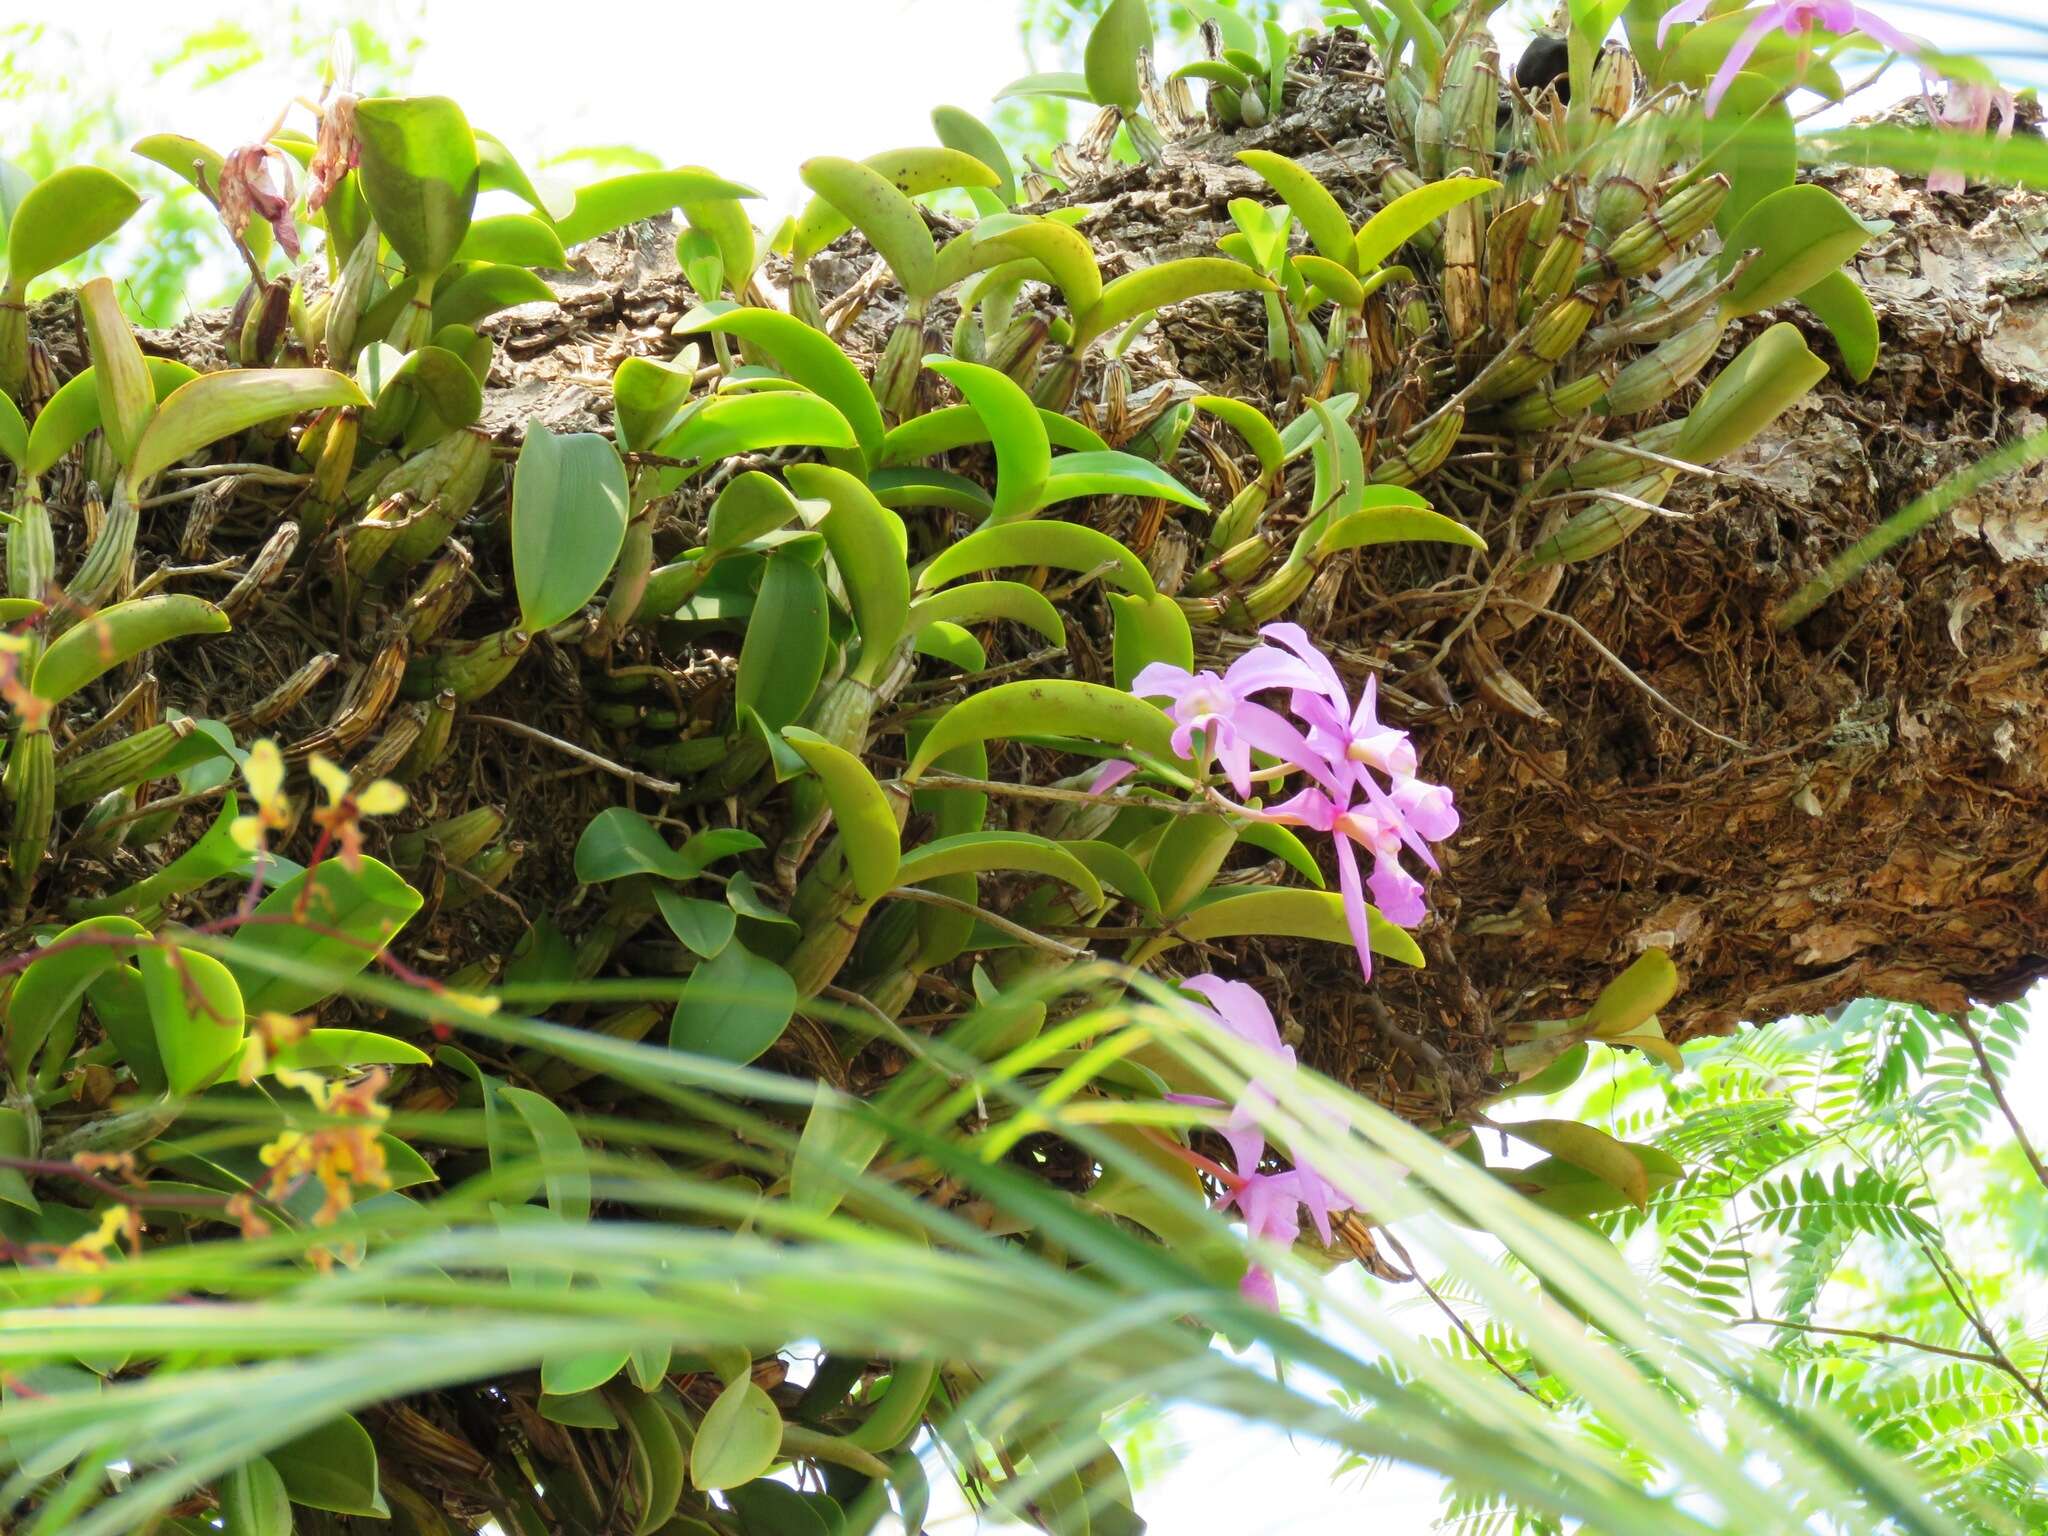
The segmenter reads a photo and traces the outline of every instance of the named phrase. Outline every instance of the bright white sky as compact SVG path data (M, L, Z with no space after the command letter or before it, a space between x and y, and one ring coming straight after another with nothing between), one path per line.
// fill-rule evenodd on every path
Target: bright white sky
M997 90L1033 66L1022 54L1013 0L416 0L355 0L350 12L426 39L413 71L414 89L457 97L476 125L499 134L526 163L579 146L628 143L673 164L701 163L765 193L756 222L767 226L802 197L795 167L814 153L863 155L901 144L930 142L929 109L946 101L985 115ZM1333 1484L1331 1454L1209 1414L1178 1412L1169 1423L1186 1454L1172 1471L1143 1488L1139 1502L1154 1531L1303 1536L1368 1529L1390 1536L1426 1532L1437 1505L1433 1479L1399 1472ZM15 14L76 38L67 69L79 97L118 88L130 118L148 128L179 131L224 147L256 136L285 99L317 90L315 73L288 61L255 66L221 89L197 92L150 69L192 27L210 18L245 19L260 33L272 30L275 6L252 1L32 0ZM2026 23L2001 18L2013 0L1984 0L1984 15L1903 3L1883 7L1902 25L1954 50L1981 49L2017 83L2039 78L2048 38ZM2039 1105L2048 1086L2048 1041L2034 1041L2019 1102ZM934 1529L962 1532L972 1525L956 1498ZM940 1511L948 1508L943 1480L934 1478ZM1888 96L1912 88L1908 71Z

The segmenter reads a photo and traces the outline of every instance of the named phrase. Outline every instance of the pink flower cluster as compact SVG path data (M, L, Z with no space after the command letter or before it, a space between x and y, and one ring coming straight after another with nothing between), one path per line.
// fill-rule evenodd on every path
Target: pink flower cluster
M1920 61L1923 95L1931 122L1940 130L1980 137L1987 131L1994 108L2000 118L1999 138L2010 135L2015 112L2013 92L1981 81L1947 79L1949 88L1942 109L1937 111L1928 92L1933 82L1945 78L1929 61L1929 46L1854 0L1767 0L1732 43L1710 82L1703 102L1707 115L1713 116L1733 81L1773 32L1808 46L1815 27L1837 35L1860 32L1892 52ZM1680 0L1661 16L1656 45L1663 48L1674 25L1706 21L1717 0ZM1937 165L1926 178L1929 191L1959 193L1965 191L1965 175L1952 167Z
M1711 117L1734 79L1769 35L1778 32L1805 45L1816 26L1840 36L1860 31L1889 50L1916 57L1925 46L1872 11L1849 0L1767 0L1733 43L1710 83L1705 99L1706 112ZM1674 25L1704 21L1715 0L1680 0L1661 19L1656 42L1661 49Z
M1346 918L1366 979L1372 975L1367 890L1384 918L1406 927L1420 922L1425 913L1424 887L1400 862L1404 848L1432 872L1438 867L1429 845L1453 834L1460 821L1448 788L1416 778L1417 757L1406 733L1380 723L1376 711L1376 678L1369 677L1356 708L1333 665L1296 623L1275 623L1260 630L1267 642L1237 659L1223 675L1154 662L1135 675L1132 693L1167 699L1176 725L1172 748L1202 771L1213 757L1240 798L1249 796L1254 784L1253 751L1275 760L1274 776L1300 772L1310 781L1291 798L1271 807L1245 808L1248 815L1333 836ZM1290 719L1250 695L1285 690ZM1361 882L1359 849L1373 856L1372 874Z
M1267 1145L1253 1114L1254 1105L1272 1100L1272 1090L1264 1080L1255 1077L1225 1123L1223 1134L1232 1149L1236 1172L1225 1176L1227 1188L1218 1208L1234 1208L1244 1217L1251 1236L1285 1246L1298 1239L1304 1210L1327 1246L1332 1240L1331 1215L1351 1208L1351 1200L1298 1157L1293 1168L1277 1173L1258 1172ZM1281 1041L1273 1015L1260 994L1250 985L1203 974L1186 980L1181 985L1205 998L1214 1021L1226 1031L1273 1058L1290 1072L1296 1069L1295 1052ZM1256 1263L1249 1268L1240 1287L1245 1297L1269 1308L1277 1308L1277 1291L1272 1273ZM1175 1102L1217 1104L1217 1100L1174 1095Z

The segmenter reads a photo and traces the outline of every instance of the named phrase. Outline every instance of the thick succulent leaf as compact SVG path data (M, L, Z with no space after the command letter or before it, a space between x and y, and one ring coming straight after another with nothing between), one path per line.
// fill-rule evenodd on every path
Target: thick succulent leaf
M556 231L564 247L571 247L629 224L670 212L684 203L718 199L749 199L761 196L755 190L699 169L635 172L602 180L578 189L571 209L556 221Z
M361 150L359 185L381 232L412 275L427 279L452 264L467 235L482 172L475 137L461 108L447 97L369 98L356 103L355 119Z
M33 279L76 258L116 232L139 207L141 199L132 187L111 173L94 166L76 166L58 170L34 185L16 208L7 228L7 282L20 289Z
M1162 710L1119 689L1072 680L1028 680L1003 684L966 698L938 719L917 750L904 777L915 780L943 753L970 742L1019 737L1076 737L1140 751L1159 759L1172 760L1173 722Z
M200 375L177 387L164 400L140 437L128 476L138 486L197 450L265 422L331 406L361 406L369 404L353 381L328 369L233 369Z
M863 901L876 901L896 884L900 852L900 833L887 796L858 757L815 733L798 727L788 727L782 736L822 783L837 826L855 888Z
M554 434L537 420L529 421L514 475L511 532L514 572L523 629L535 635L575 614L600 589L618 559L628 517L628 489L624 465L611 441L591 433Z
M939 587L960 576L1015 566L1047 566L1081 573L1108 567L1103 579L1129 592L1149 596L1156 588L1143 562L1116 539L1084 525L1047 520L1036 520L985 527L955 542L926 565L917 579L921 591Z
M885 435L884 419L862 372L830 337L783 311L722 304L701 306L687 314L675 329L683 334L704 332L736 336L758 348L788 377L831 403L846 418L869 468L879 462Z
M1101 105L1113 105L1128 113L1137 111L1142 99L1139 54L1151 46L1153 35L1148 0L1110 0L1091 30L1084 51L1084 74L1092 99Z
M1416 234L1460 204L1498 189L1499 183L1486 178L1461 176L1425 185L1398 196L1370 217L1358 230L1351 257L1352 271L1361 275L1371 272Z

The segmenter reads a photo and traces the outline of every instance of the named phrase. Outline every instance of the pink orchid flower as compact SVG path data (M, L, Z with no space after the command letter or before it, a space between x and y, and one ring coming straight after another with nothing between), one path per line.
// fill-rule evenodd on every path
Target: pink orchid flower
M1312 1170L1300 1166L1278 1173L1257 1172L1264 1144L1254 1131L1249 1138L1230 1138L1239 1176L1217 1205L1220 1210L1235 1207L1244 1218L1250 1237L1286 1247L1298 1240L1305 1208L1326 1245L1333 1242L1329 1214L1350 1208L1350 1202ZM1277 1286L1272 1272L1256 1262L1249 1267L1240 1285L1241 1295L1270 1311L1278 1308Z
M1370 807L1334 800L1318 788L1309 787L1288 801L1253 814L1280 824L1306 827L1335 836L1340 890L1347 922L1365 979L1371 978L1370 915L1365 897L1368 888L1383 917L1404 927L1419 923L1426 912L1423 887L1399 865L1399 853L1404 843L1400 826ZM1363 848L1375 857L1371 879L1362 883L1355 848Z
M1835 35L1862 32L1886 48L1912 57L1921 53L1923 45L1869 9L1850 0L1771 0L1762 6L1730 48L1711 81L1703 103L1708 116L1712 116L1733 81L1768 36L1776 31L1801 42L1804 48L1816 26ZM1657 44L1662 49L1672 26L1697 22L1705 19L1716 0L1683 0L1664 14L1658 27Z
M1258 1172L1267 1147L1253 1107L1274 1098L1269 1083L1254 1077L1220 1132L1231 1148L1236 1173L1208 1165L1227 1185L1217 1209L1237 1208L1254 1237L1288 1246L1298 1238L1304 1210L1326 1246L1333 1241L1331 1214L1351 1209L1352 1201L1298 1155L1293 1169L1271 1174ZM1180 985L1203 998L1220 1028L1293 1071L1297 1065L1295 1053L1281 1038L1274 1016L1262 996L1248 984L1206 974L1185 979ZM1278 1308L1274 1277L1262 1266L1252 1265L1245 1276L1241 1291L1247 1298L1270 1309ZM1168 1094L1169 1102L1221 1106L1221 1101L1207 1096Z
M1213 753L1239 796L1251 794L1251 754L1254 749L1288 762L1307 754L1301 732L1273 710L1250 700L1250 694L1268 689L1300 687L1310 679L1300 663L1286 654L1262 645L1243 654L1220 676L1212 671L1193 673L1167 663L1151 663L1132 680L1131 691L1140 697L1164 697L1172 701L1169 713L1177 724L1171 741L1175 753L1202 768ZM1199 749L1194 739L1198 731L1203 738Z
M1980 138L1987 132L1994 109L2000 121L1996 136L2001 140L2009 138L2014 128L2016 105L2012 90L1975 81L1950 81L1941 107L1937 112L1929 92L1929 78L1923 75L1922 92L1929 118L1938 128ZM1966 190L1966 178L1961 170L1937 165L1927 176L1928 191L1961 194Z
M1369 674L1360 703L1354 711L1342 680L1297 624L1272 624L1260 633L1294 653L1318 679L1315 689L1297 691L1289 707L1309 728L1306 738L1326 763L1325 788L1337 792L1339 784L1362 789L1382 818L1396 827L1409 847L1432 871L1438 867L1425 842L1441 840L1455 832L1459 821L1449 790L1413 778L1418 759L1407 733L1384 725L1377 719L1377 676ZM1391 782L1391 792L1382 790L1372 773L1384 774Z
M1282 1041L1270 1008L1256 990L1248 984L1206 974L1185 979L1181 987L1206 999L1213 1020L1229 1034L1278 1060L1290 1071L1297 1066L1295 1051ZM1273 1100L1271 1088L1256 1077L1235 1107L1224 1131L1228 1137L1256 1131L1254 1105ZM1221 1106L1222 1101L1206 1096L1169 1094L1169 1102Z

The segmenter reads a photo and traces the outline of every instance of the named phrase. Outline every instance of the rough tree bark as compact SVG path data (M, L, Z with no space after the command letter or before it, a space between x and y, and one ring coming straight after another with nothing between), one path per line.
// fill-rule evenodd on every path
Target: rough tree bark
M1429 972L1360 988L1346 954L1311 946L1250 954L1291 1004L1309 1059L1397 1106L1431 1107L1440 1089L1478 1096L1497 1031L1512 1020L1570 1015L1644 947L1670 948L1684 981L1665 1026L1681 1037L1881 994L1947 1010L2015 994L2048 970L2048 465L1994 483L1875 564L1807 621L1779 633L1769 614L1826 560L1907 501L2010 437L2043 428L2048 385L2048 198L2015 192L1939 198L1885 170L1830 166L1814 172L1865 216L1896 221L1859 263L1884 331L1879 372L1862 388L1834 376L1774 429L1613 553L1571 570L1542 613L1490 625L1500 666L1535 696L1544 719L1495 708L1480 693L1468 649L1451 643L1473 617L1465 600L1414 596L1450 568L1421 557L1359 559L1318 581L1297 615L1335 641L1355 678L1376 667L1429 772L1454 786L1466 817L1433 887ZM1257 145L1298 155L1355 211L1369 205L1388 146L1375 88L1334 54L1294 110L1259 132L1174 144L1163 165L1115 170L1073 193L1109 271L1214 249L1230 197L1267 195L1233 152ZM659 228L587 247L559 302L503 317L486 423L509 439L534 415L559 428L606 421L604 381L621 355L677 351L670 327L691 302ZM1257 312L1220 299L1183 305L1132 358L1138 387L1173 376L1213 388L1272 392L1259 375ZM875 275L856 235L817 263L822 298ZM1099 676L1099 629L1085 612L1074 643L1076 675ZM876 345L893 295L879 284L850 339ZM206 318L157 339L165 350L204 351L218 323ZM1128 505L1091 513L1127 536L1135 519ZM1150 557L1170 567L1177 533L1169 523ZM1796 320L1825 357L1831 344L1803 312Z

